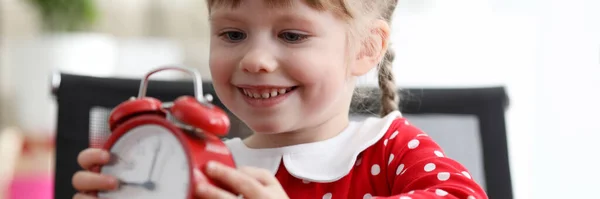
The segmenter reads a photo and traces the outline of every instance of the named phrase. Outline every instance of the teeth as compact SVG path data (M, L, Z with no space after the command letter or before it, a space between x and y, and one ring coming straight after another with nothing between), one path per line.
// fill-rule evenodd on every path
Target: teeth
M255 90L249 89L242 89L243 93L247 96L258 99L266 99L280 95L284 94L290 90L291 89L263 89L259 90L253 89Z

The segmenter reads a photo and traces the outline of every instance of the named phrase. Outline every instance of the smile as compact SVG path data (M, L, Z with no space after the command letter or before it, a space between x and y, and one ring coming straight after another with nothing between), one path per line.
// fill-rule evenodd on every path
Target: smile
M295 87L290 87L288 88L273 88L259 89L241 88L242 93L247 96L256 99L267 99L279 96L279 95L283 95L295 89Z
M261 108L265 108L274 106L281 103L296 90L299 86L293 86L291 87L259 87L261 88L253 87L244 87L242 88L238 87L238 89L243 96L244 101L245 101L250 105L254 107Z

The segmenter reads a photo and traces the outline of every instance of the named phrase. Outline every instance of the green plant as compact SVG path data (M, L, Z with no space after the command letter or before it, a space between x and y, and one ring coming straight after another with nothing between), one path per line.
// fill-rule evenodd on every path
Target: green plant
M39 16L45 31L54 32L65 32L80 31L89 29L95 21L97 16L97 9L94 0L27 0L35 6L39 13Z

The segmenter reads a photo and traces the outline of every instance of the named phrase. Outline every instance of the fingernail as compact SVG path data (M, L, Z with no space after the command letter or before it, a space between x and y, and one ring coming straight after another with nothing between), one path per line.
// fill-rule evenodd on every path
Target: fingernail
M217 163L213 161L209 161L207 164L207 168L208 170L212 170L216 169L217 165Z
M102 160L107 161L111 160L110 159L110 153L106 152L103 152L101 156Z
M112 177L108 177L107 179L107 183L112 186L117 186L117 182L118 183L116 179Z
M193 176L196 181L199 182L205 181L206 179L205 175L198 169L194 169L193 172Z
M202 183L198 184L197 188L197 192L199 193L203 193L207 192L207 189L206 184Z

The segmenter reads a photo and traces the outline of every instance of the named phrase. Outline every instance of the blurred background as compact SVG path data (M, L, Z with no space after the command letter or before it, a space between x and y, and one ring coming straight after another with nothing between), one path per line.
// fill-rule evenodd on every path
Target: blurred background
M506 86L511 103L507 115L508 140L514 196L519 199L576 198L600 198L597 188L600 174L597 170L600 160L600 126L597 122L600 107L600 0L402 0L399 5L393 23L392 46L397 53L394 69L398 86L403 87L422 88ZM0 135L0 198L9 198L8 188L13 181L31 176L52 178L53 164L52 142L56 121L56 106L50 92L52 72L57 70L67 73L103 77L125 77L138 78L150 69L163 65L174 64L197 68L206 79L210 79L207 65L208 49L208 31L206 6L204 0L0 0L0 127L4 129ZM364 85L376 85L376 78L370 75L359 82ZM163 73L161 79L182 79L178 74Z

